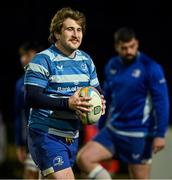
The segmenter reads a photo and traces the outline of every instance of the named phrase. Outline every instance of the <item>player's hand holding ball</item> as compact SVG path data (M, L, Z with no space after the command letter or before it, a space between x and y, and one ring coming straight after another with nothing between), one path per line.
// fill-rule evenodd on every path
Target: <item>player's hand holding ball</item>
M85 87L81 88L79 92L81 98L82 97L86 97L84 98L89 97L91 98L86 100L88 101L91 106L89 107L90 111L87 111L83 112L82 110L76 111L80 118L83 124L93 124L97 122L100 118L103 113L104 115L105 109L105 101L103 96L101 96L99 92L94 87L88 86L89 87Z
M85 114L85 113L89 113L91 110L91 106L93 105L89 102L91 99L92 98L87 96L83 97L80 94L80 90L77 90L69 99L69 108L76 111L77 115L81 118L80 119L84 118Z

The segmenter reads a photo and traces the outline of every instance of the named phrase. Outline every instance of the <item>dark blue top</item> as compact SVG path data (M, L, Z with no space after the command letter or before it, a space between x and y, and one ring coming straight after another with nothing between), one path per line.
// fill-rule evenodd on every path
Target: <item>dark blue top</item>
M106 118L108 126L118 130L123 134L130 134L134 133L136 135L140 133L144 134L144 136L152 133L156 136L160 137L164 137L166 131L168 126L169 116L169 101L167 85L162 68L159 64L149 57L142 53L138 53L137 57L133 63L129 65L124 64L122 60L119 56L113 57L111 58L105 68L105 73L104 92L109 112L100 120L99 125L101 127L104 121L105 123L104 118Z
M18 146L22 146L26 144L26 125L28 120L29 110L25 108L24 103L24 75L16 82L15 97L15 115L16 131L16 145Z

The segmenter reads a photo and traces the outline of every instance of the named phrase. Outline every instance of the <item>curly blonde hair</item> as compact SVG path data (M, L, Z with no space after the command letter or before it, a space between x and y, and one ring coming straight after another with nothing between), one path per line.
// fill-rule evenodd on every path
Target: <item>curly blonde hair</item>
M67 8L63 8L58 11L57 12L52 19L51 22L49 30L50 30L49 38L48 39L50 43L55 43L56 41L56 39L54 35L55 32L60 33L61 33L62 25L63 27L63 22L68 18L70 18L77 21L78 23L82 28L82 32L85 33L86 25L86 19L84 14L78 11L76 11L70 8L71 7L65 7Z

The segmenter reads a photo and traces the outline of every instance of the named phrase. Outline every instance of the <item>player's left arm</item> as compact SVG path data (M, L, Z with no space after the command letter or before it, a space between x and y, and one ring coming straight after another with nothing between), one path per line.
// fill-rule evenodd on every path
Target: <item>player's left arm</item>
M165 147L165 137L167 130L169 122L169 99L167 83L165 77L163 70L161 66L157 64L155 64L151 66L149 74L149 87L151 92L153 104L153 107L155 111L156 119L157 123L157 127L153 144L153 150L155 153L159 151Z
M103 92L99 83L99 81L97 75L96 68L91 58L90 59L91 65L89 66L90 70L89 68L90 74L90 85L96 88L100 94L102 99L102 115L106 114L105 113L106 106L106 102L104 97Z
M101 88L100 85L94 88L96 88L97 89L101 96L102 102L102 115L106 114L105 113L106 105L106 101Z

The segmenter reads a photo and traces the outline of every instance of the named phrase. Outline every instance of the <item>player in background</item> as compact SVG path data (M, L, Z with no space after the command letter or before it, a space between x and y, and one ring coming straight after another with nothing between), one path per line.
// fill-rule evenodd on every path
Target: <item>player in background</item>
M114 38L115 42L114 46L118 55L111 58L105 68L104 96L107 102L107 107L108 111L105 117L100 120L99 127L101 130L97 136L83 147L78 154L77 161L80 168L87 173L89 178L93 179L97 179L101 178L108 179L109 175L99 163L103 160L111 159L115 156L120 160L127 164L130 172L130 177L134 179L148 179L149 177L153 153L155 154L165 147L165 137L168 126L169 118L169 101L167 83L161 66L151 58L138 50L139 43L134 31L129 28L121 28L115 32Z
M41 171L43 176L49 179L74 179L74 175L72 169L78 148L78 144L79 130L81 121L75 111L81 116L83 116L83 112L90 112L90 108L91 104L88 101L90 97L79 97L79 90L81 87L92 86L96 88L100 91L100 88L95 66L90 56L84 52L78 49L82 41L86 25L86 20L84 14L74 9L69 8L63 8L57 11L51 22L49 40L52 44L49 48L36 55L26 68L25 83L25 98L27 106L31 108L28 126L28 138L29 150L33 159Z
M16 134L16 138L17 156L19 160L24 166L23 178L28 179L38 179L38 169L32 159L30 154L29 154L27 146L26 133L26 128L28 120L29 113L29 109L26 108L24 104L24 74L17 80L16 84L15 97L15 117L16 131L15 129ZM20 45L19 49L20 61L23 68L28 64L35 55L37 53L41 51L42 47L38 42L29 40L30 41L26 41Z
M1 103L2 105L2 100L0 96L0 170L3 170L1 169L4 164L2 163L4 163L6 159L7 145L7 137L6 126L4 122L3 113L2 107ZM1 172L0 174L1 176Z

